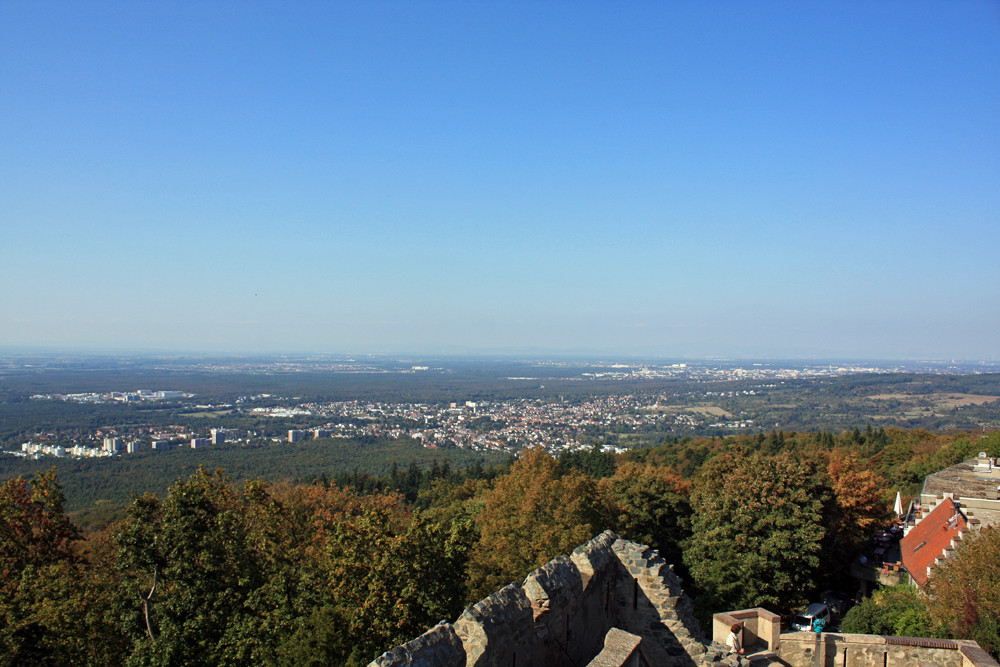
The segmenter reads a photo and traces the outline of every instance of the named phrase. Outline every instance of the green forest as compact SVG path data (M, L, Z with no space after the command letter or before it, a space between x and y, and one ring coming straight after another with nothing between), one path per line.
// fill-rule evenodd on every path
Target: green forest
M488 466L503 463L508 456L500 454L486 454L456 449L441 451L425 448L407 439L388 440L325 439L309 441L299 446L277 445L250 447L227 445L198 450L180 447L166 453L148 452L106 459L63 459L33 460L7 456L0 458L0 479L29 474L54 467L59 475L67 501L65 508L70 512L90 511L111 506L124 507L129 501L130 492L163 494L176 479L189 476L200 466L213 470L221 468L237 482L259 479L270 481L310 481L361 471L369 475L388 475L396 461L426 469L441 465L462 469L470 466Z
M1000 432L968 433L869 427L840 432L773 432L738 436L681 438L616 456L596 449L553 457L540 450L527 450L515 461L492 465L482 462L418 461L381 472L345 471L308 478L251 479L247 469L233 472L205 467L166 473L175 476L163 493L135 495L114 520L80 523L67 515L63 482L75 475L50 470L8 479L0 490L0 664L244 665L363 664L443 619L454 620L465 606L609 528L628 539L654 546L678 568L703 620L714 611L761 606L786 615L825 589L848 590L847 565L873 532L888 523L895 491L914 496L926 474L973 457L981 450L1000 456ZM997 656L1000 621L995 564L1000 555L995 529L964 543L932 581L930 597L902 590L880 590L849 613L844 625L865 632L913 630L925 636L972 638ZM963 594L972 575L988 580L976 599Z

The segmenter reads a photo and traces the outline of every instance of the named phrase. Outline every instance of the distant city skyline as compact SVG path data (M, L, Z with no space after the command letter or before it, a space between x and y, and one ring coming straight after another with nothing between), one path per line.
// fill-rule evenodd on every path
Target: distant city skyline
M950 3L503 3L6 3L0 4L0 213L5 223L0 255L0 348L144 352L611 355L677 357L997 360L1000 346L1000 4L986 0Z

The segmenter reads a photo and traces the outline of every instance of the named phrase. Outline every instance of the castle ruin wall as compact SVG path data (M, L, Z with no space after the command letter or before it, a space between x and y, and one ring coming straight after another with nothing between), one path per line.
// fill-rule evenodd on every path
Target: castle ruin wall
M558 667L587 664L604 649L605 636L615 627L643 638L636 650L644 663L680 667L694 665L706 650L698 625L691 614L691 603L682 593L679 579L653 549L622 540L608 530L566 556L557 557L529 574L522 584L511 584L466 609L453 625L442 623L410 642L390 650L371 663L370 667L394 667L404 665L452 667Z

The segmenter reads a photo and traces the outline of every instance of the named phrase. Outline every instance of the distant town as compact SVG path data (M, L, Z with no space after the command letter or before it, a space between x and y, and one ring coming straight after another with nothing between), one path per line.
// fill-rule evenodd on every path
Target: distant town
M101 457L150 451L164 451L183 445L195 449L229 443L249 445L299 443L309 439L370 437L391 439L410 438L429 448L460 448L478 451L517 451L525 447L541 447L553 453L587 447L579 438L581 433L654 428L667 424L692 427L701 422L724 428L739 429L753 426L752 419L719 419L724 411L707 409L689 411L666 404L668 397L649 403L633 395L606 396L579 403L520 400L485 403L470 401L439 406L416 403L391 403L352 401L328 403L297 403L289 406L242 407L258 398L274 399L269 395L240 398L236 404L198 404L192 408L230 413L239 410L247 414L287 420L322 422L317 427L289 429L280 435L218 427L196 432L185 426L160 428L99 429L65 443L65 436L56 432L38 433L33 440L21 444L20 456ZM604 445L604 450L620 452L626 448ZM117 396L140 394L131 391ZM37 400L55 397L33 396ZM72 395L94 397L101 394ZM64 400L81 400L67 396ZM707 398L715 392L705 392ZM108 400L123 400L109 396Z
M782 428L783 422L772 415L796 409L781 398L786 383L811 382L856 375L885 375L904 372L971 375L994 370L993 365L816 363L791 366L771 362L723 363L708 362L630 363L537 362L501 368L508 373L489 380L502 387L504 383L544 390L547 385L576 388L572 396L436 402L363 400L313 401L267 393L246 394L220 401L180 387L115 391L51 392L30 394L30 401L55 401L98 406L162 406L182 419L171 425L137 423L96 428L42 428L28 435L10 455L29 457L109 457L184 447L196 449L220 445L255 447L336 438L408 439L427 448L514 453L526 447L541 447L554 454L595 447L616 453L628 449L641 434L740 433ZM454 372L446 366L422 363L303 359L274 361L219 360L182 362L204 373L295 374L313 372L378 375L387 373L448 375ZM947 417L991 405L999 396L988 394L956 393L926 397L882 392L863 397L868 406L891 405L894 412L923 419L936 415ZM844 411L844 405L828 400L826 409ZM913 401L911 413L900 409L902 399ZM236 423L262 425L254 428L232 427ZM588 383L605 388L589 394ZM606 390L620 384L629 391Z

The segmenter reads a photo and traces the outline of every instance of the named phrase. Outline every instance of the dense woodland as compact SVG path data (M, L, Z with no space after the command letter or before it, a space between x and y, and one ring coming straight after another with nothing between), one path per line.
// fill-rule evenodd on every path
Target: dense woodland
M119 521L82 529L65 514L61 481L53 471L9 479L0 489L0 664L275 664L361 664L443 619L454 619L465 606L607 528L657 548L678 567L703 618L715 610L763 606L785 615L827 587L850 593L846 565L874 531L887 523L895 490L914 495L925 475L984 451L1000 456L1000 433L946 433L871 427L835 433L774 432L722 438L682 438L615 456L596 450L555 457L529 449L508 466L399 465L382 474L355 472L297 481L235 481L224 471L201 468L174 481L164 494L135 496ZM966 542L932 580L930 597L899 589L881 591L850 613L844 629L973 638L997 655L1000 618L997 531L989 530Z
M315 478L323 479L351 474L385 476L390 474L394 465L415 466L423 471L439 466L460 469L468 467L487 467L505 462L510 456L503 454L485 454L455 449L444 451L425 448L409 440L363 439L309 440L297 447L283 444L248 448L230 444L197 450L181 447L166 453L149 452L104 459L63 459L33 460L7 456L0 458L0 479L29 474L55 466L67 498L66 510L82 516L121 510L129 503L130 490L154 493L162 496L175 480L191 475L200 465L211 470L222 468L237 482L253 480L310 482Z

